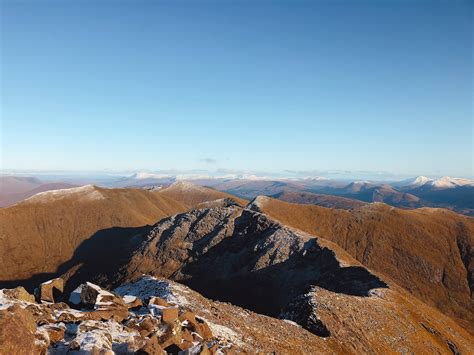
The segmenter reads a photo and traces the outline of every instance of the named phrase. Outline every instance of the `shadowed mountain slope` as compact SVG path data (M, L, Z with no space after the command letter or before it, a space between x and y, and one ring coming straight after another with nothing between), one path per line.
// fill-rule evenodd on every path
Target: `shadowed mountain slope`
M28 278L37 273L44 272L55 272L58 266L72 257L75 250L81 242L89 238L100 230L112 227L135 227L153 223L162 218L187 209L182 204L167 197L156 195L146 190L134 189L104 189L89 185L71 189L49 191L38 194L14 206L0 210L0 242L2 246L0 250L0 281L7 281Z
M382 204L372 204L350 211L330 209L317 206L293 204L265 197L259 197L250 204L252 209L264 212L282 223L309 233L314 233L341 246L355 258L368 267L390 277L403 287L425 302L436 307L445 313L460 320L467 329L473 332L474 316L474 306L472 300L474 265L473 257L474 219L445 210L424 208L415 210L402 210Z
M16 205L0 210L0 242L2 246L0 250L0 282L26 280L36 274L57 272L59 266L71 259L82 242L94 236L101 240L97 246L94 241L86 248L81 249L80 260L95 248L101 249L104 239L109 246L120 245L118 238L127 233L119 229L151 225L163 218L189 209L201 203L224 197L229 199L234 197L211 189L189 184L178 183L160 192L155 192L142 189L109 189L88 185L76 188L48 191L37 194ZM239 202L244 203L247 201L235 198ZM117 240L113 239L116 234Z

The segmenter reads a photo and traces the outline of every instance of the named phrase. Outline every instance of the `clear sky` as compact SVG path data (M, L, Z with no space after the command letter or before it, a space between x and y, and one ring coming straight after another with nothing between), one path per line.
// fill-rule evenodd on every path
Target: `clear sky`
M114 169L200 169L317 170L332 169L389 171L405 174L444 174L469 177L473 175L473 1L229 1L131 1L15 1L1 0L1 161L3 169L107 170Z

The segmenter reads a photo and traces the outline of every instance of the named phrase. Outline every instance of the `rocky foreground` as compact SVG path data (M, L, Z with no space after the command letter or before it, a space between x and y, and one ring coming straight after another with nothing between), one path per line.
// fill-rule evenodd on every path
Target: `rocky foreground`
M36 297L28 293L23 287L0 290L0 354L63 354L76 353L109 354L154 354L169 353L212 354L225 352L238 349L239 344L232 330L221 325L215 324L189 310L189 302L183 295L189 292L185 287L168 281L144 276L134 283L124 285L113 292L107 291L89 282L84 283L71 293L67 300L63 294L63 280L58 278L40 285Z

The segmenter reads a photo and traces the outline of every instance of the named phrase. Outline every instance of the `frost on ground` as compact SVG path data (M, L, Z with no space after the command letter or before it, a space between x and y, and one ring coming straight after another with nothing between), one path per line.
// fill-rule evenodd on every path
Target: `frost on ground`
M207 320L206 321L215 337L219 338L222 341L226 341L230 343L230 344L234 344L238 346L243 346L245 345L241 339L241 337L233 330L225 326L213 323Z
M106 198L94 185L85 185L83 186L74 188L53 190L38 193L29 198L25 200L25 202L46 203L54 200L58 200L66 198L69 196L73 196L78 198L82 200L101 200Z
M0 290L0 354L17 353L24 345L18 343L18 339L12 331L1 333L7 323L6 317L24 317L31 338L25 340L25 344L35 350L28 353L55 354L130 354L140 352L157 354L168 350L173 352L178 348L189 353L199 353L205 349L214 354L221 349L230 349L233 345L226 340L233 331L220 332L228 336L222 341L213 334L208 324L196 314L188 308L182 308L183 304L189 304L186 295L193 293L184 286L165 280L159 280L149 276L145 276L134 282L118 288L119 295L88 282L75 289L69 297L70 303L75 309L63 302L46 302L36 303L33 296L22 288L10 290Z
M170 283L164 280L159 280L146 274L135 282L125 284L115 289L114 291L121 296L134 296L144 300L154 296L157 296L164 299L168 302L181 305L181 306L189 304L187 300L183 295L188 292L185 287Z

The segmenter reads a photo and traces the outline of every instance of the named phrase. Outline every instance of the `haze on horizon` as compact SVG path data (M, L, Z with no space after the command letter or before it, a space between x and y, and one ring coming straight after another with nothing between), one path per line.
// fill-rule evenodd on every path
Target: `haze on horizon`
M370 2L366 1L311 2L305 1L172 2L168 1L19 1L1 0L1 119L0 170L129 171L172 169L178 170L307 171L347 170L352 171L387 171L398 175L474 176L473 109L473 3L469 1Z

